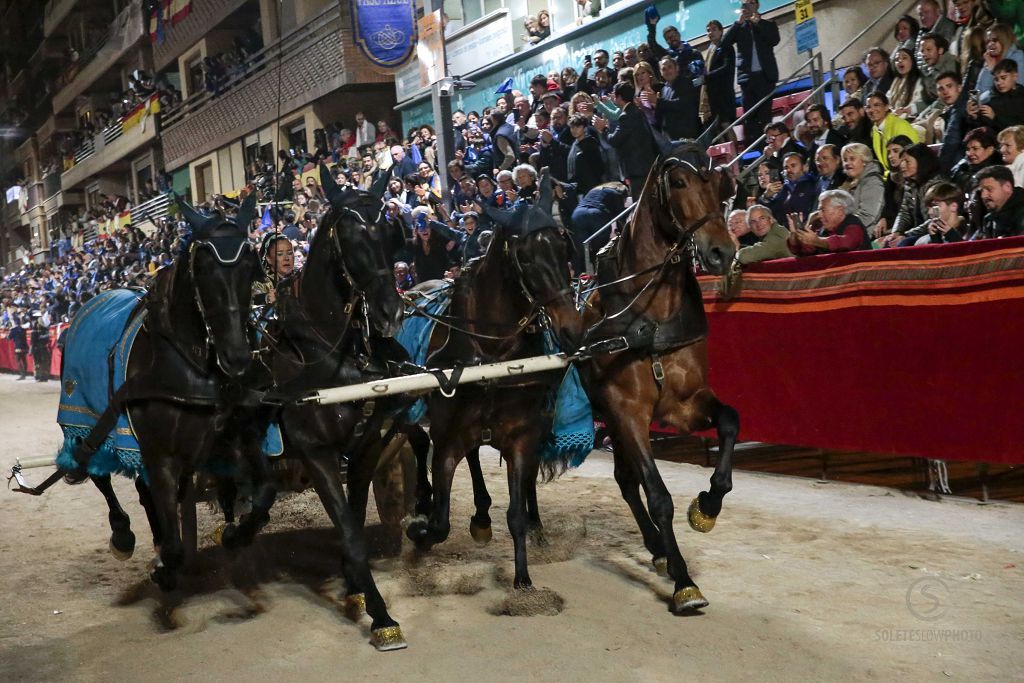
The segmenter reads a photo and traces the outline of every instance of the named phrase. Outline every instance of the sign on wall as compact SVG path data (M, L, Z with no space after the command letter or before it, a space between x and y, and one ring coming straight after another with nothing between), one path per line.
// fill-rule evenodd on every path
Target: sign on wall
M415 0L351 0L350 4L356 44L371 63L390 70L402 66L412 57L416 41L416 33Z
M795 4L795 35L797 52L803 52L813 50L819 46L818 33L811 0L797 0Z

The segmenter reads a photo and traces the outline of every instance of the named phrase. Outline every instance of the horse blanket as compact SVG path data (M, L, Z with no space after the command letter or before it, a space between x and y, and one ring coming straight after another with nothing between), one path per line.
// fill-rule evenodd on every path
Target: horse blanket
M145 320L145 309L140 310L132 317L146 293L140 290L119 289L105 292L87 302L75 317L68 332L64 349L60 400L57 419L64 433L63 443L57 455L57 467L68 470L78 469L74 454L79 441L88 435L108 406L112 396L125 382L128 362L133 344ZM91 459L87 468L90 475L105 476L120 474L132 478L145 475L139 445L127 413L122 411L114 428ZM283 450L280 431L276 423L269 428L263 443L264 453L278 456Z
M551 431L542 442L539 455L542 462L560 462L572 467L578 467L593 448L594 428L590 402L582 387L576 367L570 366L564 376L557 392L551 392L547 407L554 415ZM435 320L419 315L410 307L397 339L407 351L412 362L422 366L426 361L430 337L435 325ZM416 307L433 316L443 316L451 303L451 286L446 284L423 293L425 302ZM426 412L426 402L420 398L406 413L405 418L411 422L418 422ZM559 349L552 333L545 332L544 345L546 353L558 353Z

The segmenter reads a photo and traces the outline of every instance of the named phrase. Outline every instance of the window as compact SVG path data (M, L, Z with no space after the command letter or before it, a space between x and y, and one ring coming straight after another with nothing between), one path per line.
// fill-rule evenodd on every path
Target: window
M213 174L212 161L208 161L196 167L195 173L196 179L196 190L194 200L197 203L205 202L214 192L214 179Z
M187 63L187 72L188 96L193 96L204 91L205 82L201 56L197 54L194 58L190 59Z
M304 120L287 128L287 140L288 148L298 154L299 150L306 151L307 146L305 122Z

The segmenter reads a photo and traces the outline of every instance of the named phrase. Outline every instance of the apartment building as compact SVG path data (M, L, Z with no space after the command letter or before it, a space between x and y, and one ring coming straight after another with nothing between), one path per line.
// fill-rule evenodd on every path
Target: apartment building
M260 163L273 163L279 149L313 150L326 127L353 127L357 110L372 120L395 120L393 77L373 69L355 47L348 0L51 0L46 2L0 1L4 37L20 48L4 58L0 119L7 133L0 138L0 163L6 196L0 229L0 264L26 258L46 259L52 237L74 234L80 239L127 222L143 226L167 212L168 197L153 190L173 189L195 202L242 189ZM98 217L97 208L113 204L126 210Z

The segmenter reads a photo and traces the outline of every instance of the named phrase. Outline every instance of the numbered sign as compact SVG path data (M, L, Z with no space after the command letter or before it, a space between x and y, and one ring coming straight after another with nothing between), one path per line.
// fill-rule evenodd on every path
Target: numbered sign
M796 46L798 53L812 50L819 46L816 20L813 15L813 9L811 0L798 0L795 4L795 16L796 24L795 28Z

